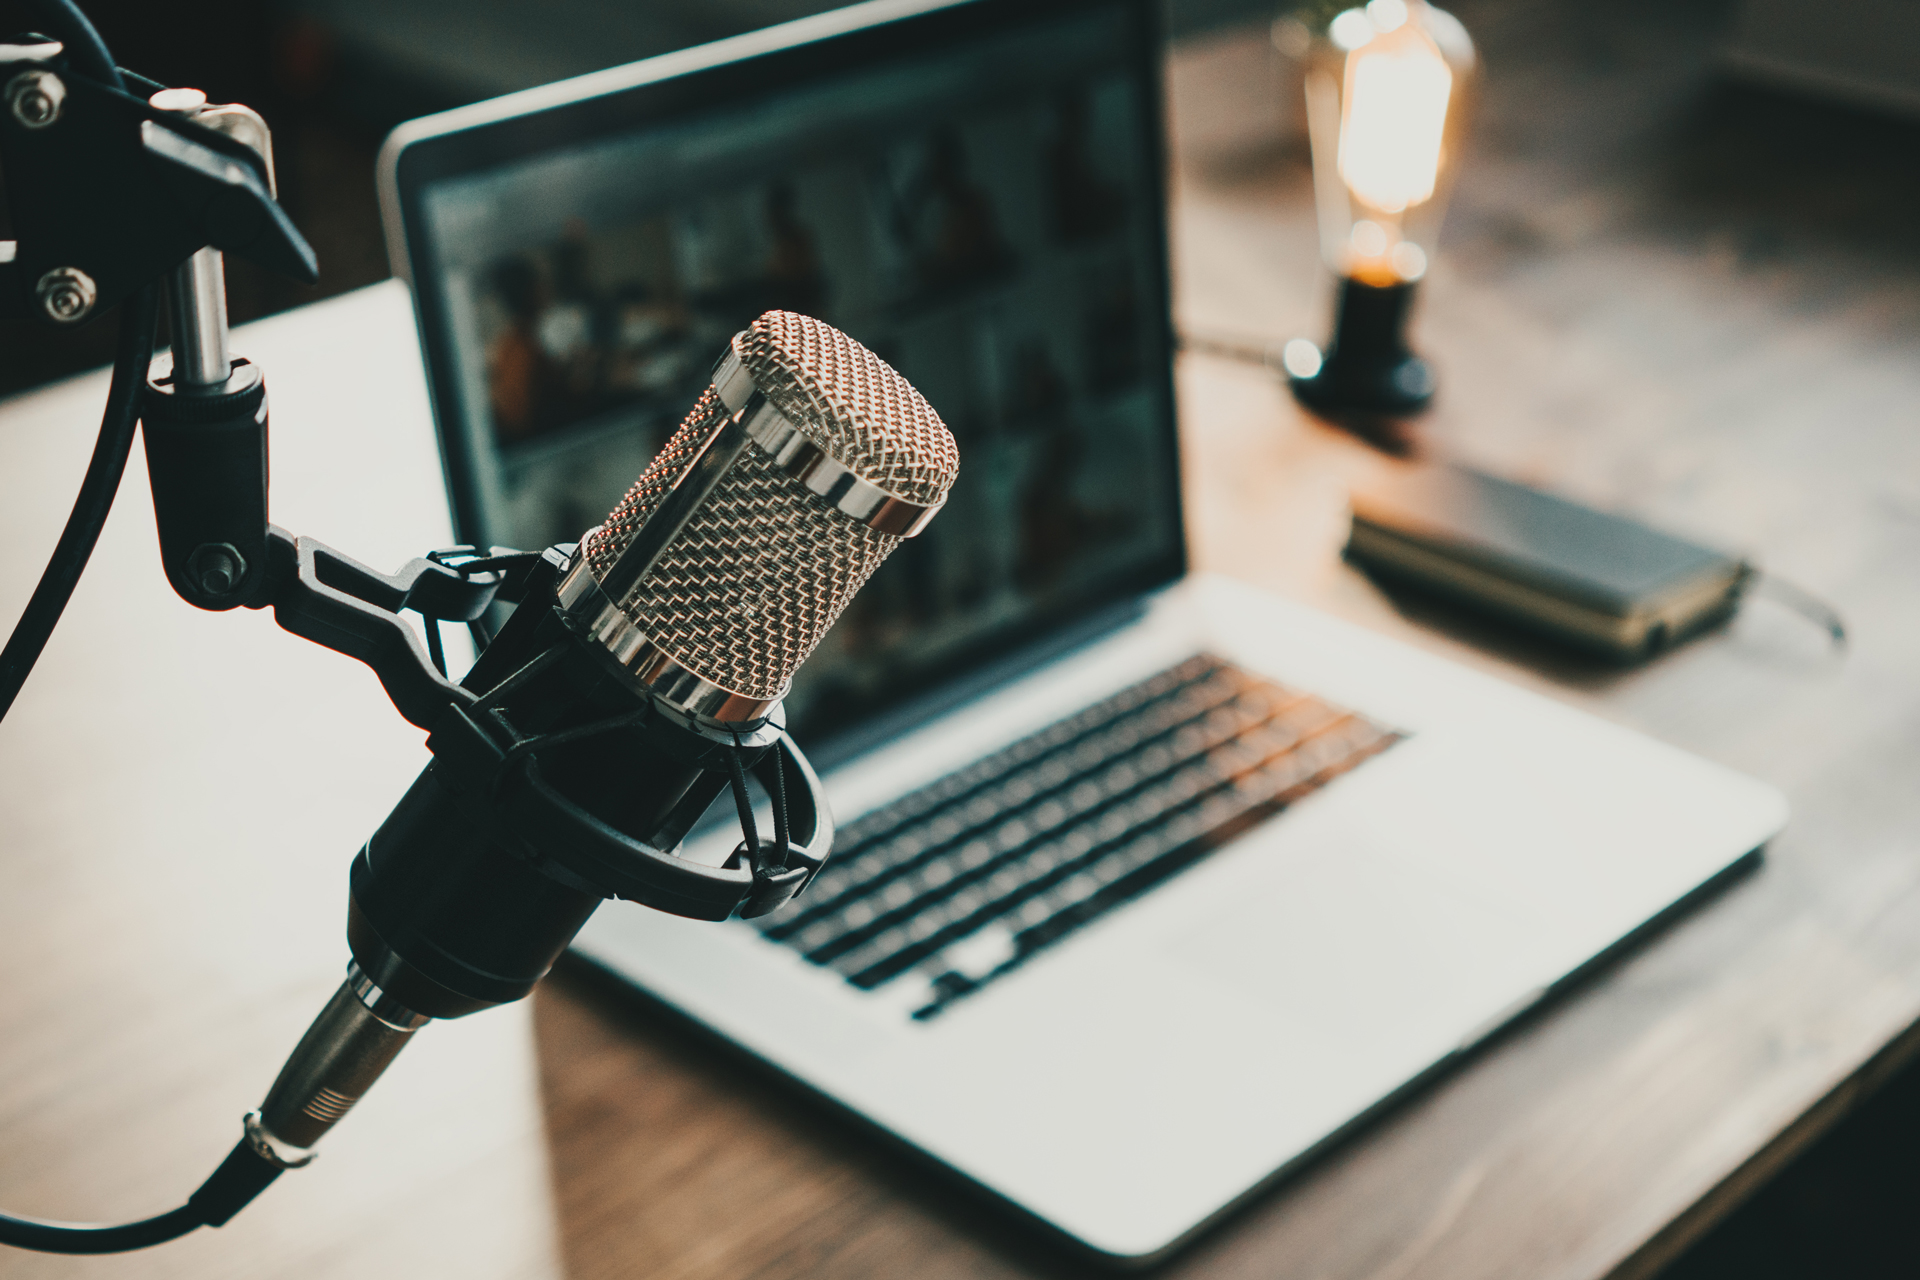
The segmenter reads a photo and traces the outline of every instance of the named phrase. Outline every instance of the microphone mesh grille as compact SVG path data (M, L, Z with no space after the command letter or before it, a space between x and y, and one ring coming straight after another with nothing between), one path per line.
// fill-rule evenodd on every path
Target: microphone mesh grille
M745 696L776 699L855 594L900 541L828 507L749 444L645 577L617 604L649 637L690 672ZM864 347L822 323L790 313L769 312L741 339L742 361L762 391L798 428L863 478L911 501L942 501L958 469L958 453L942 421L913 387ZM592 574L602 581L705 441L727 418L725 406L710 386L664 448L602 525L588 534L583 547Z
M915 388L876 355L840 331L810 317L784 311L768 311L745 332L738 346L742 364L766 397L831 456L869 482L911 502L929 504L941 501L958 471L958 454L953 438L940 418Z
M709 386L669 440L601 525L586 536L585 547L595 579L604 580L619 557L705 441L728 415L715 390Z

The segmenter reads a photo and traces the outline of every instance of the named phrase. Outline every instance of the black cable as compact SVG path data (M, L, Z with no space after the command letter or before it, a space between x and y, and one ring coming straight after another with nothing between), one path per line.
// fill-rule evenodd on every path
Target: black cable
M133 293L122 305L118 343L109 394L100 432L83 482L63 532L35 590L0 655L0 720L5 717L50 637L73 592L95 546L119 486L132 444L154 342L160 285L150 284Z
M0 1214L0 1244L52 1253L71 1254L105 1254L145 1248L179 1238L203 1226L221 1227L277 1179L284 1168L261 1157L244 1138L182 1207L164 1214L127 1224L105 1225L62 1223Z
M148 284L123 303L115 363L101 430L76 502L41 580L0 656L0 718L4 718L51 635L96 544L124 472L136 426L155 335L160 286ZM0 1244L54 1253L93 1254L134 1250L169 1241L200 1227L222 1225L280 1174L280 1167L267 1163L242 1141L185 1206L152 1218L116 1225L64 1223L0 1214Z
M0 1244L45 1252L69 1254L102 1254L140 1249L173 1240L205 1225L190 1206L184 1205L168 1213L144 1220L118 1225L98 1225L49 1222L37 1219L0 1215Z

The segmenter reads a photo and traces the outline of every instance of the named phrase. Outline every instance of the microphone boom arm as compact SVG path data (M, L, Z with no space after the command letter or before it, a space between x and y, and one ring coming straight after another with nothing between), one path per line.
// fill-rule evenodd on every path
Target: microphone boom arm
M267 526L268 575L251 607L272 606L277 624L289 632L365 663L373 670L398 712L412 724L431 732L451 706L471 705L476 696L447 679L441 664L433 661L416 632L398 615L408 608L421 614L431 632L442 620L477 624L495 599L518 599L511 586L522 583L537 557L496 548L491 556L461 545L411 560L394 575L381 574L316 540Z
M423 1024L525 997L603 901L618 898L698 921L767 915L800 894L824 865L835 827L820 778L786 732L777 691L754 698L752 716L697 713L636 680L601 644L584 642L559 586L581 552L565 544L538 553L460 546L433 552L386 574L268 522L268 407L262 371L228 352L222 249L310 283L318 279L313 252L274 199L270 139L258 115L118 70L73 0L33 0L63 37L0 42L0 150L17 241L0 242L0 311L73 327L130 298L139 323L125 332L108 417L122 465L138 406L164 573L182 600L208 611L271 608L280 628L368 665L401 716L425 732L433 760L354 859L350 876L348 978L309 1029L226 1160L183 1207L153 1219L105 1228L0 1215L0 1244L74 1254L142 1248L229 1220L287 1168L298 1168ZM715 435L604 589L619 594L647 571L745 449L746 418L766 407L762 396ZM717 866L679 857L674 850L731 783L745 839ZM459 682L449 678L438 632L444 621L469 625L481 655ZM166 279L174 368L150 371L154 285ZM74 520L90 549L119 476L113 469ZM774 805L774 839L757 835L745 779L753 774ZM67 597L28 627L23 680ZM498 635L489 637L485 617L498 602L517 605ZM915 533L850 509L841 511L891 537ZM69 594L86 551L75 564L47 574ZM426 622L425 641L400 614L411 609Z

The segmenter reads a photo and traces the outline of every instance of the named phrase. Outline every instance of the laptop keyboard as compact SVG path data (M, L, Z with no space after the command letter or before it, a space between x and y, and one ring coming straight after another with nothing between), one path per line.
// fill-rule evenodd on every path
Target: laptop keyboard
M833 857L805 894L780 911L752 922L766 936L865 990L898 981L915 1018L924 1019L1178 871L1399 740L1402 735L1310 695L1274 684L1209 655L1180 663L842 827Z

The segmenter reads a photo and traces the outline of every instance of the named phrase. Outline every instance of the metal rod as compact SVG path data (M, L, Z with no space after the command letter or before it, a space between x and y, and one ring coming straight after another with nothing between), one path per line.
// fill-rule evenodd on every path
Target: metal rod
M167 282L174 386L204 388L224 386L231 373L223 258L218 250L204 247L176 269ZM209 107L205 93L189 87L157 91L148 101L153 108L202 122L250 146L264 157L270 185L273 171L270 138L264 121L252 110L238 104Z
M223 260L220 251L208 247L193 254L169 279L168 286L174 385L178 386L207 387L224 385L231 373Z

